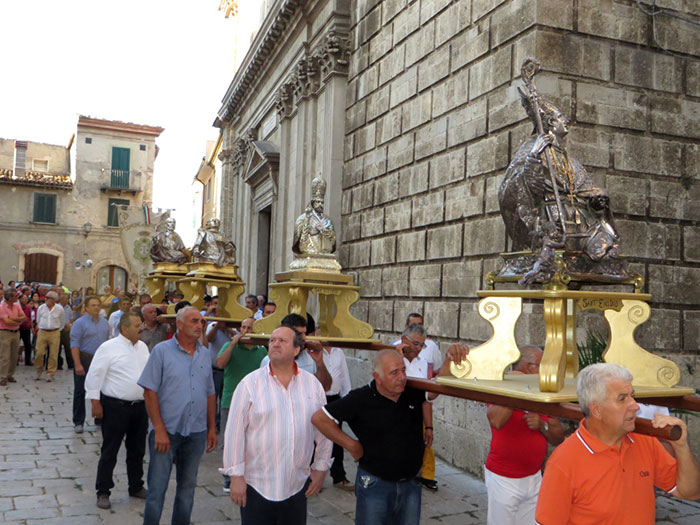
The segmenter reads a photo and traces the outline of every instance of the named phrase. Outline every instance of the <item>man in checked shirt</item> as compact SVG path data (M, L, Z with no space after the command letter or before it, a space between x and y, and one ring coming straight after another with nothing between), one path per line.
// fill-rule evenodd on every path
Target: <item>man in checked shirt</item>
M258 525L270 523L282 523L293 525L306 523L307 498L319 492L330 464L331 444L311 423L311 416L326 403L325 392L318 379L296 365L295 358L304 345L303 336L291 328L282 326L273 332L269 341L269 364L249 374L240 382L233 395L225 437L223 474L231 476L230 499L241 508L242 525Z

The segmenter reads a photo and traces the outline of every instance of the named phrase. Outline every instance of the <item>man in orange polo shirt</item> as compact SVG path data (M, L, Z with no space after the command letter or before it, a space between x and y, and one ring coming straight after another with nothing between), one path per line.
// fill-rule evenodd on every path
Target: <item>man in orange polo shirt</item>
M687 427L681 419L655 414L653 424L656 429L678 424L682 429L681 439L671 442L676 458L671 457L656 438L634 433L635 415L639 407L635 401L631 373L624 368L610 363L600 363L583 368L578 377L577 394L584 418L577 431L555 450L547 463L540 491L536 513L536 522L541 525L564 524L628 525L653 524L655 520L655 505L654 486L682 499L700 499L700 468L687 443Z

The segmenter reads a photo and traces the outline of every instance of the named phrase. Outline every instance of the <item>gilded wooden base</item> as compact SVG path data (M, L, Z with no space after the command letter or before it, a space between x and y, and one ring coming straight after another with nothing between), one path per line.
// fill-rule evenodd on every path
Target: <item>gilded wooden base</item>
M563 392L567 379L573 380L578 372L578 355L575 330L576 309L596 309L602 311L610 327L610 339L603 357L606 362L615 363L625 367L633 373L635 390L640 387L670 389L680 382L680 370L673 361L654 355L641 347L634 340L633 333L636 327L649 318L650 310L646 302L651 296L647 294L586 291L572 291L564 289L547 290L479 291L478 295L483 298L479 304L479 314L492 325L493 335L487 342L471 350L466 362L459 365L451 364L451 373L459 380L497 381L504 380L505 369L520 358L520 353L515 338L515 326L521 313L522 298L542 300L544 304L544 319L546 338L539 376L539 392Z
M237 321L253 316L253 312L240 304L239 299L245 291L245 283L240 280L237 273L237 266L233 265L222 268L210 263L189 263L190 271L186 276L177 282L187 301L200 310L204 309L204 297L208 286L216 286L219 299L217 310L217 316L228 320Z
M305 256L298 256L290 263L289 268L291 270L298 270L314 272L329 273L340 273L341 269L341 266L334 255L309 255Z
M305 317L309 293L319 296L320 314L317 324L323 338L342 338L346 340L370 341L374 332L372 326L353 317L349 309L359 298L359 287L354 285L354 280L352 276L332 272L326 273L315 271L290 271L277 274L275 283L269 285L269 297L277 306L275 313L267 317L257 320L253 327L255 334L269 334L280 325L282 319L289 313L296 313Z
M442 376L437 378L438 383L476 391L491 393L515 398L548 403L560 403L577 401L576 390L576 378L566 378L560 390L556 392L543 392L539 390L539 379L537 375L515 374L506 374L502 380L461 379L447 376ZM678 396L682 396L694 394L694 389L683 387L650 387L635 385L635 398Z
M151 296L153 303L158 304L162 303L168 288L169 283L178 283L176 282L187 274L187 267L184 265L178 265L174 263L164 262L154 263L154 270L149 273L145 280L149 295Z

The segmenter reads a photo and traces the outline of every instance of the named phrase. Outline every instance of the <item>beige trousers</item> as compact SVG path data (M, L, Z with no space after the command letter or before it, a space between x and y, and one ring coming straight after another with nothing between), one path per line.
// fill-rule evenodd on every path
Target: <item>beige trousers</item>
M35 347L36 353L34 366L39 371L43 371L44 359L47 345L49 349L48 365L47 376L53 376L57 369L57 363L61 332L60 330L48 331L39 329Z
M4 330L0 330L0 379L6 379L12 377L15 370L18 357L19 341L19 332L13 332Z

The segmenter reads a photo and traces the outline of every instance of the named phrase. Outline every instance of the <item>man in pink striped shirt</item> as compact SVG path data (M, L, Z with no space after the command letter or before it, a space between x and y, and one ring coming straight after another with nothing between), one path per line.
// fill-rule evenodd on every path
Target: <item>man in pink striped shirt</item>
M231 477L230 496L232 501L241 507L242 524L283 523L293 525L306 523L306 506L307 498L318 493L331 463L331 443L311 423L311 416L326 404L324 388L316 377L298 368L294 358L304 346L303 336L291 328L281 327L272 332L269 342L269 364L251 373L241 380L232 397L228 423L226 430L222 473Z

